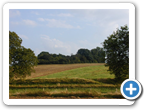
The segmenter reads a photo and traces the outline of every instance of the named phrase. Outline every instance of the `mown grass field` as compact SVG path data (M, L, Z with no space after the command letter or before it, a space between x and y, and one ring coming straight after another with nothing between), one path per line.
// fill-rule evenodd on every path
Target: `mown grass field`
M72 69L56 73L44 76L38 77L36 78L44 78L42 79L47 78L84 78L89 79L104 78L114 78L114 75L109 74L108 70L107 72L108 68L109 67L105 67L104 65L93 65L85 67L81 67L74 69Z
M120 92L120 84L116 84L114 79L114 75L109 74L107 70L109 69L103 65L105 64L100 64L96 63L98 64L78 64L58 65L39 65L35 67L36 73L32 73L32 75L24 80L14 80L16 81L10 83L9 88L9 98L12 99L19 99L17 98L24 99L104 99L123 98Z
M85 63L83 64L57 64L43 65L39 65L35 67L34 66L35 72L36 73L31 73L31 76L27 76L27 79L36 78L42 76L44 76L60 72L73 69L84 67L93 66L104 65L104 63Z

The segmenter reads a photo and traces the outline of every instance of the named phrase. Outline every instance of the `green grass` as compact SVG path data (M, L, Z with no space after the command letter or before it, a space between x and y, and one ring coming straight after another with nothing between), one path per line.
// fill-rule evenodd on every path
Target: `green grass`
M73 88L75 89L71 88L67 88L67 92L81 92L79 91L87 92L91 91L92 92L98 92L105 93L110 92L115 93L116 91L116 89L117 89L117 92L120 92L120 88L118 88L114 87L116 88L104 88L105 87L101 88ZM20 93L27 92L36 92L40 91L55 92L62 92L66 91L66 88L49 88L51 89L47 88L42 89L44 88L27 88L25 89L10 89L9 93L10 92L12 94Z
M118 85L106 84L100 84L102 85L98 84L60 84L62 85L58 84L56 85L44 85L46 86L42 85L18 85L20 86L10 85L10 87L8 88L12 89L10 88L15 89L31 88L103 88L103 87L107 88L111 88L120 87Z
M93 98L91 97L95 97L102 98L100 97L111 98L122 98L122 96L119 91L121 90L116 88L109 89L111 88L84 88L86 89L81 88L69 89L65 88L59 89L46 89L48 88L44 89L37 88L33 89L10 89L10 95L12 96L16 96L31 97L39 97L37 96L44 97L70 97L72 96L76 98L81 97L81 98L83 97L87 98L89 97Z
M89 79L104 78L114 78L114 75L109 74L108 70L107 72L108 68L103 65L97 65L95 66L83 67L74 69L68 70L65 71L52 74L46 76L38 77L36 78L43 78L41 79L50 78L84 78Z
M121 94L120 93L120 85L111 84L111 82L109 81L114 79L93 79L95 80L89 79L85 79L79 78L81 79L75 78L71 79L67 78L54 78L52 79L32 79L20 80L16 80L12 83L10 83L9 88L9 93L10 97L23 98L27 97L28 98L49 98L72 98L122 98ZM107 82L110 82L109 84L105 83Z
M103 65L94 65L96 66L91 66L78 68L64 71L48 75L47 76L37 77L33 79L17 80L12 81L14 82L10 82L9 89L9 95L10 97L21 98L53 98L51 99L58 98L77 98L75 99L84 98L99 98L97 99L104 98L113 98L123 98L120 92L120 84L116 83L116 80L114 79L114 75L109 74L108 69L108 68Z
M50 79L28 79L22 80L18 79L20 80L15 80L12 82L10 82L10 85L37 85L41 84L45 85L49 84L47 85L59 83L62 84L96 84L100 82L98 81L96 81L91 79L77 78L50 78L52 79L48 78Z

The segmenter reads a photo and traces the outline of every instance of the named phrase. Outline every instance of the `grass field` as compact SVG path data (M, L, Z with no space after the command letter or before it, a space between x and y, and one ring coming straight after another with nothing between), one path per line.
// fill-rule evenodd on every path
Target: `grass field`
M109 74L108 70L107 72L108 68L108 67L103 66L105 65L93 65L95 66L91 65L93 66L83 67L82 67L74 69L64 71L56 73L49 75L38 77L39 78L84 78L89 79L104 78L114 78L114 75Z
M58 64L44 65L39 65L34 68L35 69L35 73L31 73L31 76L26 77L28 78L31 79L29 78L34 78L42 76L44 76L60 72L64 71L78 68L91 66L104 65L104 63L86 63L82 64Z
M71 64L65 65L67 64L61 65L39 65L35 67L36 73L32 73L32 76L28 77L24 80L16 80L10 83L9 88L9 98L12 99L104 99L123 98L120 92L120 84L116 84L114 79L114 75L109 74L107 70L109 69L103 65L105 64L101 64L98 63L94 64Z

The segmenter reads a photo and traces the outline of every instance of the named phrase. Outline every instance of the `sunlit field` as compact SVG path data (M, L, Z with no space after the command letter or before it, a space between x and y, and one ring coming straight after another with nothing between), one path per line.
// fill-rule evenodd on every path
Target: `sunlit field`
M28 77L24 80L15 80L14 82L10 83L9 89L9 93L10 99L61 99L116 99L123 98L120 92L120 84L116 84L114 79L114 75L111 75L108 70L108 67L105 67L103 63L94 63L92 64L66 64L46 65L38 65L35 69L35 73L32 73L32 75Z

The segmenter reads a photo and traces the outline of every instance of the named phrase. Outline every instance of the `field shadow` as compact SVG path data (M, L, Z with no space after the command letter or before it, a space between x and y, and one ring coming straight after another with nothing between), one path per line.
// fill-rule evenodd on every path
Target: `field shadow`
M112 78L96 78L98 79L94 79L92 80L97 81L101 83L108 84L121 84L121 82L118 82L116 79Z

